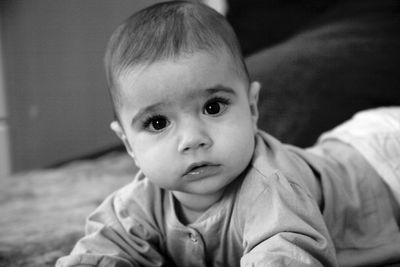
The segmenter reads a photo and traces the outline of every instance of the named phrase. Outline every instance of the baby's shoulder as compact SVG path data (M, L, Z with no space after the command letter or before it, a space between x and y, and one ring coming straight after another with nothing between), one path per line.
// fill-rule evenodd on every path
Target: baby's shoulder
M272 192L277 192L292 191L294 187L301 187L295 181L283 173L280 169L276 169L265 172L253 166L251 166L248 171L239 190L239 196L246 196L254 199L258 198L262 194L270 194L271 196Z
M306 189L301 185L288 178L284 173L277 169L272 172L266 173L261 172L258 168L251 167L237 192L233 217L235 217L239 225L243 227L254 218L269 218L273 219L274 215L278 212L286 211L291 212L296 209L296 207L301 206L305 203L314 202Z
M130 183L123 187L118 190L115 194L114 199L114 204L122 206L129 206L133 205L140 206L144 209L149 209L160 205L159 203L163 201L164 190L161 189L155 186L149 180L143 173L139 171L135 177Z
M163 190L160 189L152 184L140 171L133 180L128 184L116 191L105 199L101 205L93 213L95 216L102 215L99 217L110 218L106 220L112 225L123 225L124 228L129 229L134 229L144 231L143 229L147 229L151 224L154 229L154 225L158 225L158 221L162 220L161 216L163 213L165 199Z
M297 192L303 190L307 192L314 190L315 178L313 171L306 159L302 155L308 153L303 150L283 144L273 137L264 132L260 131L257 136L256 145L251 163L251 168L248 169L246 180L243 187L244 192L249 191L255 194L258 192L267 192L273 190L277 192Z

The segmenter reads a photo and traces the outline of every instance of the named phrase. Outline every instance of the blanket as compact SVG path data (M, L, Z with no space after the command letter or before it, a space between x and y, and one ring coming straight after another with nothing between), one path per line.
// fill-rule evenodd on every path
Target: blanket
M53 169L38 170L17 174L0 179L0 267L18 267L22 266L37 267L54 266L56 260L61 256L68 254L76 242L84 233L85 217L98 206L105 197L131 180L137 170L134 166L133 162L124 152L111 152L97 159L76 161Z

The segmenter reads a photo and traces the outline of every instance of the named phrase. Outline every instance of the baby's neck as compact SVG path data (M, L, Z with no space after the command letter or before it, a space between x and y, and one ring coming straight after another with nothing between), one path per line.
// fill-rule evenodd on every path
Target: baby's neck
M205 196L201 195L201 196L179 192L172 192L176 199L176 206L177 215L180 221L184 224L190 224L194 222L205 212L213 205L220 200L223 193L215 194L209 196Z
M180 204L179 202L177 205L176 212L177 210L177 215L179 219L182 224L187 225L195 222L204 212L205 211L199 211L188 209Z

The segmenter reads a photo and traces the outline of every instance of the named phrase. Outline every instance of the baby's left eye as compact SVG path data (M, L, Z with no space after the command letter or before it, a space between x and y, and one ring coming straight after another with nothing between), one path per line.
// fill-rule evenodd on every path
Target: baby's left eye
M229 102L227 99L222 99L216 98L218 99L213 99L207 102L204 106L204 114L211 115L218 115L222 113L227 109Z

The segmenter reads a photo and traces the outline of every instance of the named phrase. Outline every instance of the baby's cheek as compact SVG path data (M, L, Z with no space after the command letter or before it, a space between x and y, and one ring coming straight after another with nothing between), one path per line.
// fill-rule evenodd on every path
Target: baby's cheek
M167 151L157 150L146 153L145 157L142 158L141 163L141 169L145 175L151 179L152 181L156 182L161 185L162 184L168 184L168 177L172 176L174 172L175 167L173 162L174 162L173 156L171 156Z
M168 187L168 179L166 179L167 175L167 173L162 171L162 169L160 165L154 164L151 166L151 164L147 164L149 165L142 166L144 167L141 169L144 174L151 182L159 187L164 188Z
M255 135L251 128L247 128L246 130L242 128L243 129L237 130L235 135L233 135L231 141L230 139L230 144L231 148L230 155L236 159L236 161L243 162L247 162L251 157L253 153L255 141Z
M143 159L143 161L142 168L146 170L149 174L152 173L153 175L161 171L165 168L165 153L160 152L162 151L158 151L154 153L147 153Z

